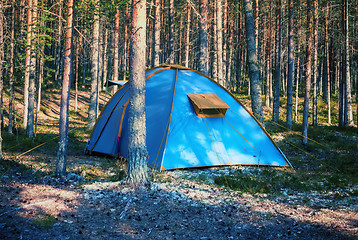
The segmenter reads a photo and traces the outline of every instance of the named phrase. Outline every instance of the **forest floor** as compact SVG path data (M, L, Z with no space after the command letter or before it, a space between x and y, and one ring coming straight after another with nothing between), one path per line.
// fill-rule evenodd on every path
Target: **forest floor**
M236 166L159 172L150 170L151 186L147 188L143 187L135 189L120 182L125 176L125 164L123 160L84 155L83 150L90 133L85 127L88 97L88 92L80 91L78 112L74 111L73 95L71 100L68 166L68 176L64 179L57 179L54 174L58 127L58 117L60 97L59 92L46 93L42 101L42 106L39 115L37 136L32 139L26 139L22 128L18 127L12 135L8 135L3 127L4 159L0 161L0 239L203 239L358 239L358 136L356 127L342 129L332 126L320 126L309 129L309 135L320 144L313 142L304 147L300 142L299 125L295 125L292 131L288 131L267 122L266 127L295 168L277 168ZM43 143L47 143L26 154L21 154ZM17 104L17 113L21 117L21 104ZM102 95L101 107L108 98ZM17 93L19 103L21 94ZM244 97L242 101L247 105Z

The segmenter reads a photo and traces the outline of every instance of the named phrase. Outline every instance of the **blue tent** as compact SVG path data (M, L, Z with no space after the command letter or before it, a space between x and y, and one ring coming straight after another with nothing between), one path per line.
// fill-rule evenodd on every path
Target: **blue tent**
M191 69L175 65L163 65L156 68L151 69L146 72L146 111L148 162L150 166L161 170L194 167L229 165L254 165L291 166L284 155L271 139L266 131L239 101L225 89L207 76ZM111 155L120 155L126 158L128 154L128 111L126 111L129 99L128 84L124 84L107 104L98 119L86 148L89 153L95 152Z

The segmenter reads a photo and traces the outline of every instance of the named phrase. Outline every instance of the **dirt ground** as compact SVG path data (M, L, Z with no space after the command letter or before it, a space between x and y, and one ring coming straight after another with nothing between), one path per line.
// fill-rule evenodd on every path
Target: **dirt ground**
M228 190L206 181L191 180L202 174L210 176L221 169L176 170L164 173L153 181L150 188L134 188L104 179L86 180L79 174L70 173L66 179L58 179L45 172L41 165L29 170L23 170L24 164L13 161L14 166L0 176L0 239L146 239L193 239L197 240L244 239L358 239L358 197L350 197L343 200L335 198L333 193L299 192L287 192L283 191L279 194L251 194ZM58 123L58 109L60 97L43 100L47 110L40 113L39 125L51 124L55 127ZM101 158L72 153L68 156L72 169L80 168L85 164L102 161ZM48 165L54 165L55 153L48 154L45 149L41 156L39 152L27 154L23 159L34 162L47 157ZM79 104L83 117L88 96L81 95ZM72 120L73 127L77 127Z
M70 174L66 180L61 180L47 176L36 181L31 180L31 176L19 176L3 177L0 186L0 239L214 239L358 239L358 215L357 206L340 206L338 202L327 204L330 197L316 194L281 195L274 197L263 194L253 195L228 190L208 184L183 179L183 172L177 170L165 174L170 181L163 182L159 181L152 183L151 187L134 189L119 182L99 182L85 183L80 175ZM208 170L198 170L186 171L186 176L198 174ZM311 204L305 204L304 198L312 199Z

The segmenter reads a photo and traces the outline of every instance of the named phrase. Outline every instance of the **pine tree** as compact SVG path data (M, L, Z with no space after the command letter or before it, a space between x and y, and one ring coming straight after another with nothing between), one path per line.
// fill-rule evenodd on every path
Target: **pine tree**
M145 103L145 88L146 46L146 0L133 0L132 5L132 23L130 57L130 69L129 90L130 96L128 112L129 137L128 142L128 157L127 180L128 184L141 185L145 185L149 184L149 179L147 169L147 160L148 154L146 146L146 126Z
M64 71L62 87L61 101L60 114L59 137L58 151L57 155L56 170L56 174L59 176L64 176L66 173L66 165L68 142L68 130L69 122L68 115L69 109L70 87L72 76L73 65L72 56L72 47L73 31L74 7L73 0L68 0L67 7L67 16L68 14L66 25L66 36L64 56Z

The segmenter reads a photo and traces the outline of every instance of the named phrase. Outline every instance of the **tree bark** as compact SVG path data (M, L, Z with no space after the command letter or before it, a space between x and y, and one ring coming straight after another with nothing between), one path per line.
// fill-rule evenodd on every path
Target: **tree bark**
M25 69L24 84L24 106L23 125L24 129L26 129L28 120L28 97L30 70L31 63L30 62L31 57L31 53L32 23L32 6L33 8L32 0L28 0L27 19L27 25L26 42L25 65L26 71ZM9 128L10 126L10 119L9 121Z
M132 5L132 26L131 37L130 60L130 73L129 88L130 98L128 112L129 138L128 155L127 181L129 184L140 185L145 185L149 184L149 181L147 169L147 160L148 154L146 146L146 126L145 103L145 74L146 58L145 60L146 52L146 0L133 0Z
M114 37L113 44L114 42L113 53L113 73L112 78L113 76L113 81L118 81L119 79L119 28L120 18L119 18L121 13L119 9L119 7L117 7L117 11L115 16L114 19ZM113 86L113 93L117 90L115 86Z
M208 32L208 0L201 0L199 1L200 7L200 16L201 14L200 24L199 37L200 41L199 56L199 71L204 74L207 75L209 74L209 68L208 70L209 65L208 56L208 42L207 38Z
M190 41L190 34L191 16L191 8L189 4L188 3L187 10L187 23L186 32L185 49L185 67L189 67L189 59Z
M14 103L13 105L14 99L14 51L15 45L14 47L15 37L15 0L13 0L12 3L12 14L11 27L10 48L10 56L9 63L10 61L9 81L9 118L8 133L12 135L14 120Z
M281 0L278 0L277 11L277 45L276 43L277 51L276 65L275 72L275 85L274 92L273 111L273 121L278 123L279 119L279 101L280 97L281 73Z
M217 52L214 54L217 54L217 80L219 84L223 86L223 41L222 16L222 0L216 0L216 39L217 37L216 46Z
M352 91L351 84L350 63L350 57L349 36L349 11L348 0L344 0L345 16L344 15L345 21L344 20L345 30L345 52L346 52L344 61L346 62L346 75L346 86L345 90L346 90L345 96L346 96L345 102L346 114L346 120L345 125L352 125L354 124L353 120L352 99L351 93Z
M313 126L317 126L317 89L318 67L318 0L314 0L314 7L313 5L314 11L313 23L314 25L314 35L313 33L314 39L314 48L313 46L314 52L313 71L313 96L312 117L312 124Z
M2 43L4 42L3 31L3 21L4 17L3 6L3 0L0 0L0 109L4 108L3 107L3 101L2 103L3 95L3 74L2 76L3 66L4 54L3 45ZM2 128L2 117L0 117L0 161L2 158L2 136L1 132Z
M56 168L56 174L59 176L65 176L66 172L66 165L68 142L68 128L69 122L68 117L70 94L70 86L72 75L73 64L72 59L72 49L73 27L73 21L74 17L73 10L74 9L73 0L68 0L67 8L68 8L67 14L68 14L66 26L66 36L64 56L64 73L62 87L61 102L60 115L59 136L59 140L57 157Z
M174 10L174 0L169 0L169 37L169 62L170 64L174 64L175 60L173 59L175 59L174 54L175 56L174 47Z
M94 15L93 35L92 48L92 68L91 72L92 76L91 83L91 91L89 107L88 116L88 128L92 129L94 127L98 114L98 98L99 76L99 33L100 29L99 28L100 26L98 8L95 9L97 9ZM99 1L97 1L96 5L98 6L99 5Z
M299 55L295 58L297 59L296 76L295 94L295 121L297 124L298 120L298 108L299 92L299 88L300 70L300 45L298 42L298 46L297 55Z
M33 137L34 135L34 118L35 96L35 88L36 66L36 60L35 47L35 43L32 43L31 46L30 68L29 71L29 79L28 100L28 116L26 128L26 136L29 137ZM33 25L37 24L37 12L38 2L37 0L33 0L33 10L32 23ZM32 29L32 41L34 41L36 37L37 34L36 29Z
M58 84L59 86L61 82L62 72L62 59L63 61L62 54L62 46L61 42L62 32L62 10L63 0L59 0L58 7L59 5L58 14L58 33L56 45L57 50L56 59L56 68L55 79ZM28 0L30 1L32 0Z
M267 52L267 58L266 75L267 73L266 82L265 101L265 106L267 107L271 107L272 101L271 94L272 84L271 86L272 78L272 73L271 66L272 62L271 57L271 44L272 40L271 33L271 26L272 16L271 18L272 12L272 0L269 0L268 20L268 33Z
M326 7L325 26L325 43L326 63L326 88L326 97L328 112L328 124L331 124L331 85L330 68L330 64L329 47L329 43L328 24L329 23L328 21L329 13L330 1L328 0L326 2Z
M309 111L310 89L311 91L311 77L312 71L311 67L312 61L312 53L311 55L312 49L312 15L311 4L311 0L307 0L307 33L306 62L306 77L305 75L306 81L305 96L304 100L303 121L303 129L302 133L303 137L302 143L307 144L308 123Z
M161 29L161 1L163 0L155 0L155 12L154 19L153 40L153 44L152 59L153 67L159 65L161 61L160 60L161 51L160 49L161 43L160 39Z
M245 18L246 38L248 59L250 84L251 90L251 103L253 112L255 117L262 123L263 123L261 92L261 88L259 76L258 62L255 43L255 33L252 4L252 0L244 0L245 6Z
M292 103L293 97L293 69L294 65L293 46L293 9L294 5L293 4L293 0L289 0L289 20L288 29L289 27L288 34L288 66L287 87L287 109L286 122L287 125L291 130L292 126L292 111L293 101Z

